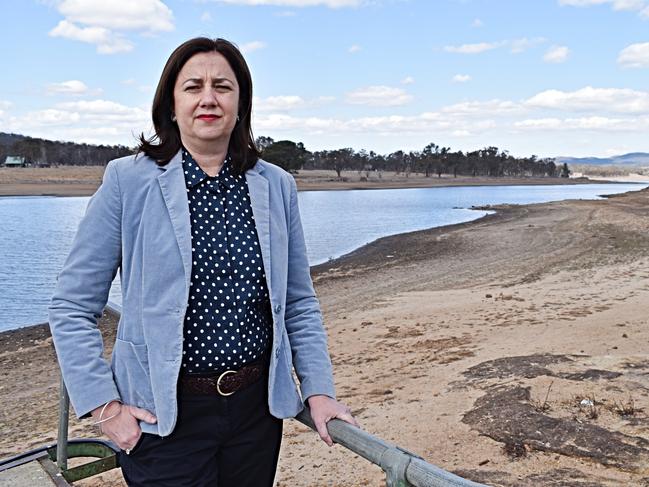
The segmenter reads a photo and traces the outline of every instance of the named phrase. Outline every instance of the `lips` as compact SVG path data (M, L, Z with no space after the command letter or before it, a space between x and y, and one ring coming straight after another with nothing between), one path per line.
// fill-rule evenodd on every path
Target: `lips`
M204 115L199 115L197 118L200 120L204 121L208 121L208 122L217 120L220 117L216 115L206 114Z

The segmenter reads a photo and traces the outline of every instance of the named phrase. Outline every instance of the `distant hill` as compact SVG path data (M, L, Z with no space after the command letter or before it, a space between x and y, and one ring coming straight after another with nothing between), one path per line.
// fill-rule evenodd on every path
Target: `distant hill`
M640 152L636 152L607 158L588 157L584 158L564 157L557 157L556 160L557 164L561 164L565 163L572 164L599 165L624 166L649 167L649 153Z

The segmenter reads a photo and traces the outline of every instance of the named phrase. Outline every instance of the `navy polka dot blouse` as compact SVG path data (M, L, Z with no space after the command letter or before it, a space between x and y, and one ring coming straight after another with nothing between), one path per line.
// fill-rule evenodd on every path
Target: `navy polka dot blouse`
M259 243L251 206L247 183L243 175L235 176L228 157L217 176L211 178L199 166L188 152L183 149L183 165L190 211L192 240L192 274L188 307L185 318L182 369L183 373L209 373L240 369L243 365L258 360L270 345L271 322L270 305Z

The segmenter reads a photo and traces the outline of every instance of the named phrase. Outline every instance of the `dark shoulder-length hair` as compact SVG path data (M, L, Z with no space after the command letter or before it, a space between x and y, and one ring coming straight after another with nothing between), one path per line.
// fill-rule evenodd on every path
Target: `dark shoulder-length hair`
M152 118L155 134L147 139L142 132L140 136L138 152L142 152L156 161L159 166L165 166L181 148L181 140L178 126L172 119L174 107L174 87L180 70L191 57L199 53L210 52L217 52L224 56L235 74L240 90L238 109L238 120L231 135L228 149L235 173L241 174L254 165L260 156L260 152L255 144L251 126L252 96L252 80L248 66L240 51L233 43L221 38L214 39L199 37L188 40L175 49L167 61L159 81L154 98L152 109Z

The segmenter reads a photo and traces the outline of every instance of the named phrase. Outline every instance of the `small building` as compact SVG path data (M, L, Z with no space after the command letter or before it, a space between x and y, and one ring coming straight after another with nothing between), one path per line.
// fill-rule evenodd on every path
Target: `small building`
M26 161L23 157L19 156L7 156L5 161L3 165L5 167L27 167L28 165Z

